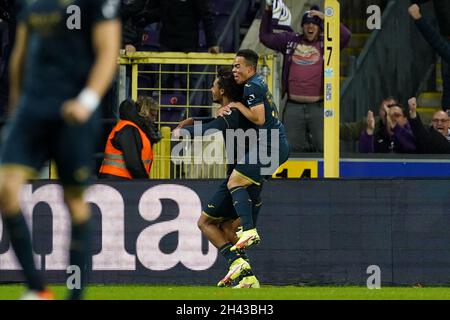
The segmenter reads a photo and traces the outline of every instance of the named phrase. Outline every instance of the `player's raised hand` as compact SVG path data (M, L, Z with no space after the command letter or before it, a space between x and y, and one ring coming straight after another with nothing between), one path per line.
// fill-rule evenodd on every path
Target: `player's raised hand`
M421 18L420 7L416 4L412 4L408 9L408 11L411 17L415 20L417 20Z
M415 97L413 97L409 99L408 102L410 117L411 118L413 119L417 117L417 101Z
M81 102L77 99L72 99L66 101L63 105L61 111L62 116L66 123L74 125L81 124L85 123L90 117L93 112L85 106L81 104Z

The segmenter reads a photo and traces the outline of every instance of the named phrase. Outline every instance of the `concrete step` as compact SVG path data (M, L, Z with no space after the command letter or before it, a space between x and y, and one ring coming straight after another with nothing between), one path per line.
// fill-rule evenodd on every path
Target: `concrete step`
M436 90L439 92L443 92L443 81L441 77L440 79L436 79Z
M418 100L418 105L422 108L437 108L441 109L442 108L441 104L442 94L441 92L424 92L419 95Z
M348 55L359 56L359 55L363 49L363 47L356 47L352 48L348 47L349 48L344 48L341 52L341 56L345 56L344 57Z
M437 65L436 63L436 79L438 79L442 80L442 66L439 62Z
M352 32L353 33L357 34L358 33L365 33L368 31L366 23L366 19L356 18L346 18L342 19L342 21Z
M350 41L348 45L349 48L363 48L366 42L370 35L370 33L355 33L351 35L351 37Z

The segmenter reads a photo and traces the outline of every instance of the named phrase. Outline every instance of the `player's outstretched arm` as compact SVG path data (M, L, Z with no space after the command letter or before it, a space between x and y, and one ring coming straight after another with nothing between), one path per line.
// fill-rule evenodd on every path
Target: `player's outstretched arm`
M13 111L18 101L21 91L24 68L25 57L27 49L28 30L27 29L26 24L22 23L17 26L16 35L15 45L11 55L9 74L9 82L10 86L9 99L9 113Z

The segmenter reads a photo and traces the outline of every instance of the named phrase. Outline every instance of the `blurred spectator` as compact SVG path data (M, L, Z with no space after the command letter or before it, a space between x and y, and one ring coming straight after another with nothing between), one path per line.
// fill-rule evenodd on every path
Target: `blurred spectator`
M359 144L359 151L363 153L414 153L416 150L416 146L415 139L407 118L404 113L401 105L398 104L389 106L383 105L383 109L384 111L381 117L385 117L385 122L375 130L375 118L372 111L368 111L367 118L367 129L361 133Z
M161 136L155 124L159 108L157 102L149 97L139 97L137 101L127 100L123 101L120 106L120 119L109 135L106 145L104 159L99 171L99 178L131 179L142 178L149 178L150 171L153 159L152 145L161 141Z
M159 38L161 52L196 52L200 50L199 32L204 31L206 45L209 53L219 53L218 41L216 34L215 20L210 0L150 0L147 7L146 20L152 22L161 22ZM160 94L173 96L175 89L180 88L183 93L193 88L197 89L201 89L199 82L200 75L191 73L188 77L186 65L163 65L162 70L161 85L162 91ZM204 108L190 109L190 113L195 116L202 116L208 110ZM182 110L179 108L172 113L180 113L176 120L177 123L182 116ZM191 72L195 71L200 72L195 66L191 66L189 70ZM193 100L192 96L201 96L201 94L193 94L190 98L191 105ZM201 31L200 26L204 26Z
M443 89L442 106L444 111L450 109L450 25L450 0L444 0L435 2L442 6L444 16L442 17L441 30L448 37L445 38L438 33L421 14L419 6L416 4L411 5L408 10L410 15L415 21L417 27L425 39L442 58L443 82Z
M282 78L282 93L287 99L282 119L286 128L287 136L291 144L291 151L297 152L302 151L323 151L323 84L324 80L323 67L324 46L323 39L323 22L324 16L317 6L312 6L310 10L305 12L302 17L301 24L303 31L302 35L292 32L274 33L272 23L272 7L267 5L261 23L259 36L262 43L266 46L284 54ZM341 49L347 45L352 33L341 23L340 30ZM266 0L268 5L273 2Z
M145 9L147 4L149 0L121 0L121 9L120 14L122 22L122 44L124 49L128 53L136 52L139 48L142 36L143 31L147 23L146 18L147 11L146 13Z
M362 120L354 122L340 123L340 139L344 141L352 141L354 142L359 141L362 132L367 129L367 119L363 118ZM382 100L379 106L379 114L375 118L375 131L378 131L378 128L386 126L386 115L384 110L384 106L390 107L398 104L397 100L393 96L388 96Z
M8 106L9 85L8 76L8 72L10 56L14 44L16 24L15 11L15 0L0 0L0 118L4 115Z
M431 126L425 127L422 123L421 119L417 111L417 102L415 97L408 100L410 119L410 124L414 135L416 139L417 149L418 153L433 154L450 154L450 136L449 132L450 126L450 121L449 116L446 112L442 111L435 112L433 115Z
M147 9L147 20L152 21L160 21L162 25L160 35L161 51L192 52L198 51L199 47L199 30L200 22L203 22L203 29L205 33L207 46L210 53L218 53L219 49L217 42L214 17L210 0L150 0Z
M441 35L450 40L450 1L446 0L413 0L412 2L419 5L428 2L433 2L434 9L437 19Z

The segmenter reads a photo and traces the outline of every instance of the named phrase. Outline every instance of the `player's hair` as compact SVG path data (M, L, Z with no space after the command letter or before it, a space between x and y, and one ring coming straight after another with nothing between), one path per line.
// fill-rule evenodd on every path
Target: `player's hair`
M219 88L224 90L224 95L228 97L231 101L236 102L242 100L243 92L243 85L237 84L235 80L233 75L231 66L223 66L218 68L217 72L218 84Z
M253 66L257 71L257 66L259 57L257 53L254 51L250 49L242 49L237 52L236 56L239 56L244 58L247 64Z
M139 115L144 118L150 119L150 115L152 110L160 111L159 110L159 106L157 102L152 98L148 96L139 96L136 102L137 110Z

